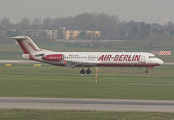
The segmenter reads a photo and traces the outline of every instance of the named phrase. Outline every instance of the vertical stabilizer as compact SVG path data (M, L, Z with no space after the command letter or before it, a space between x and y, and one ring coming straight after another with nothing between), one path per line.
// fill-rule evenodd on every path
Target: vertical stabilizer
M15 39L18 43L23 51L23 56L22 54L23 58L25 58L35 60L34 54L35 55L36 54L43 53L43 50L38 47L32 40L30 37L26 36L17 36L12 38Z
M12 37L17 40L17 41L24 53L25 54L32 54L37 53L41 51L42 51L31 39L30 37L24 36L19 36L15 37Z

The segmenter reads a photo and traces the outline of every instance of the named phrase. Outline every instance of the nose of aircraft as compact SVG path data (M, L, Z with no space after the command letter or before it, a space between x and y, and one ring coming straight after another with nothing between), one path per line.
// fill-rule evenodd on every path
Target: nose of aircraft
M164 62L160 59L159 58L158 62L161 66Z

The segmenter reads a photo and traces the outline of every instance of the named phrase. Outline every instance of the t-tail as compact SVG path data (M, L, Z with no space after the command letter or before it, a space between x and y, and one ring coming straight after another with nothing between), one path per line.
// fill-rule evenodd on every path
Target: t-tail
M37 56L42 56L46 53L49 52L53 52L51 51L46 50L42 49L41 49L34 43L30 37L26 36L15 36L17 37L13 37L18 43L23 51L22 57L28 59L32 60L36 60L37 61L36 55Z

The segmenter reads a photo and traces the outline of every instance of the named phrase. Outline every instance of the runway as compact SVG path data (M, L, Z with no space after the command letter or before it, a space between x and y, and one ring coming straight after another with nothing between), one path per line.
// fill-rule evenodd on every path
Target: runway
M109 99L82 99L62 98L30 98L10 97L0 97L0 109L32 109L51 110L86 110L105 111L129 111L148 112L174 112L174 101L168 101L148 100L129 100Z

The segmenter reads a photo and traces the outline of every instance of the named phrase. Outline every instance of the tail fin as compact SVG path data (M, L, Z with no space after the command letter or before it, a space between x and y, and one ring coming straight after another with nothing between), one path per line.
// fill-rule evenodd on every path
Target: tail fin
M44 54L46 52L52 52L50 51L44 50L39 48L32 40L30 37L26 36L15 36L17 37L13 37L18 43L23 51L24 53L23 54L23 58L31 59L35 59L34 56L35 55L40 54Z
M31 54L35 53L39 51L42 51L29 37L25 36L19 36L15 37L12 37L17 40L17 41L24 53L25 54Z

